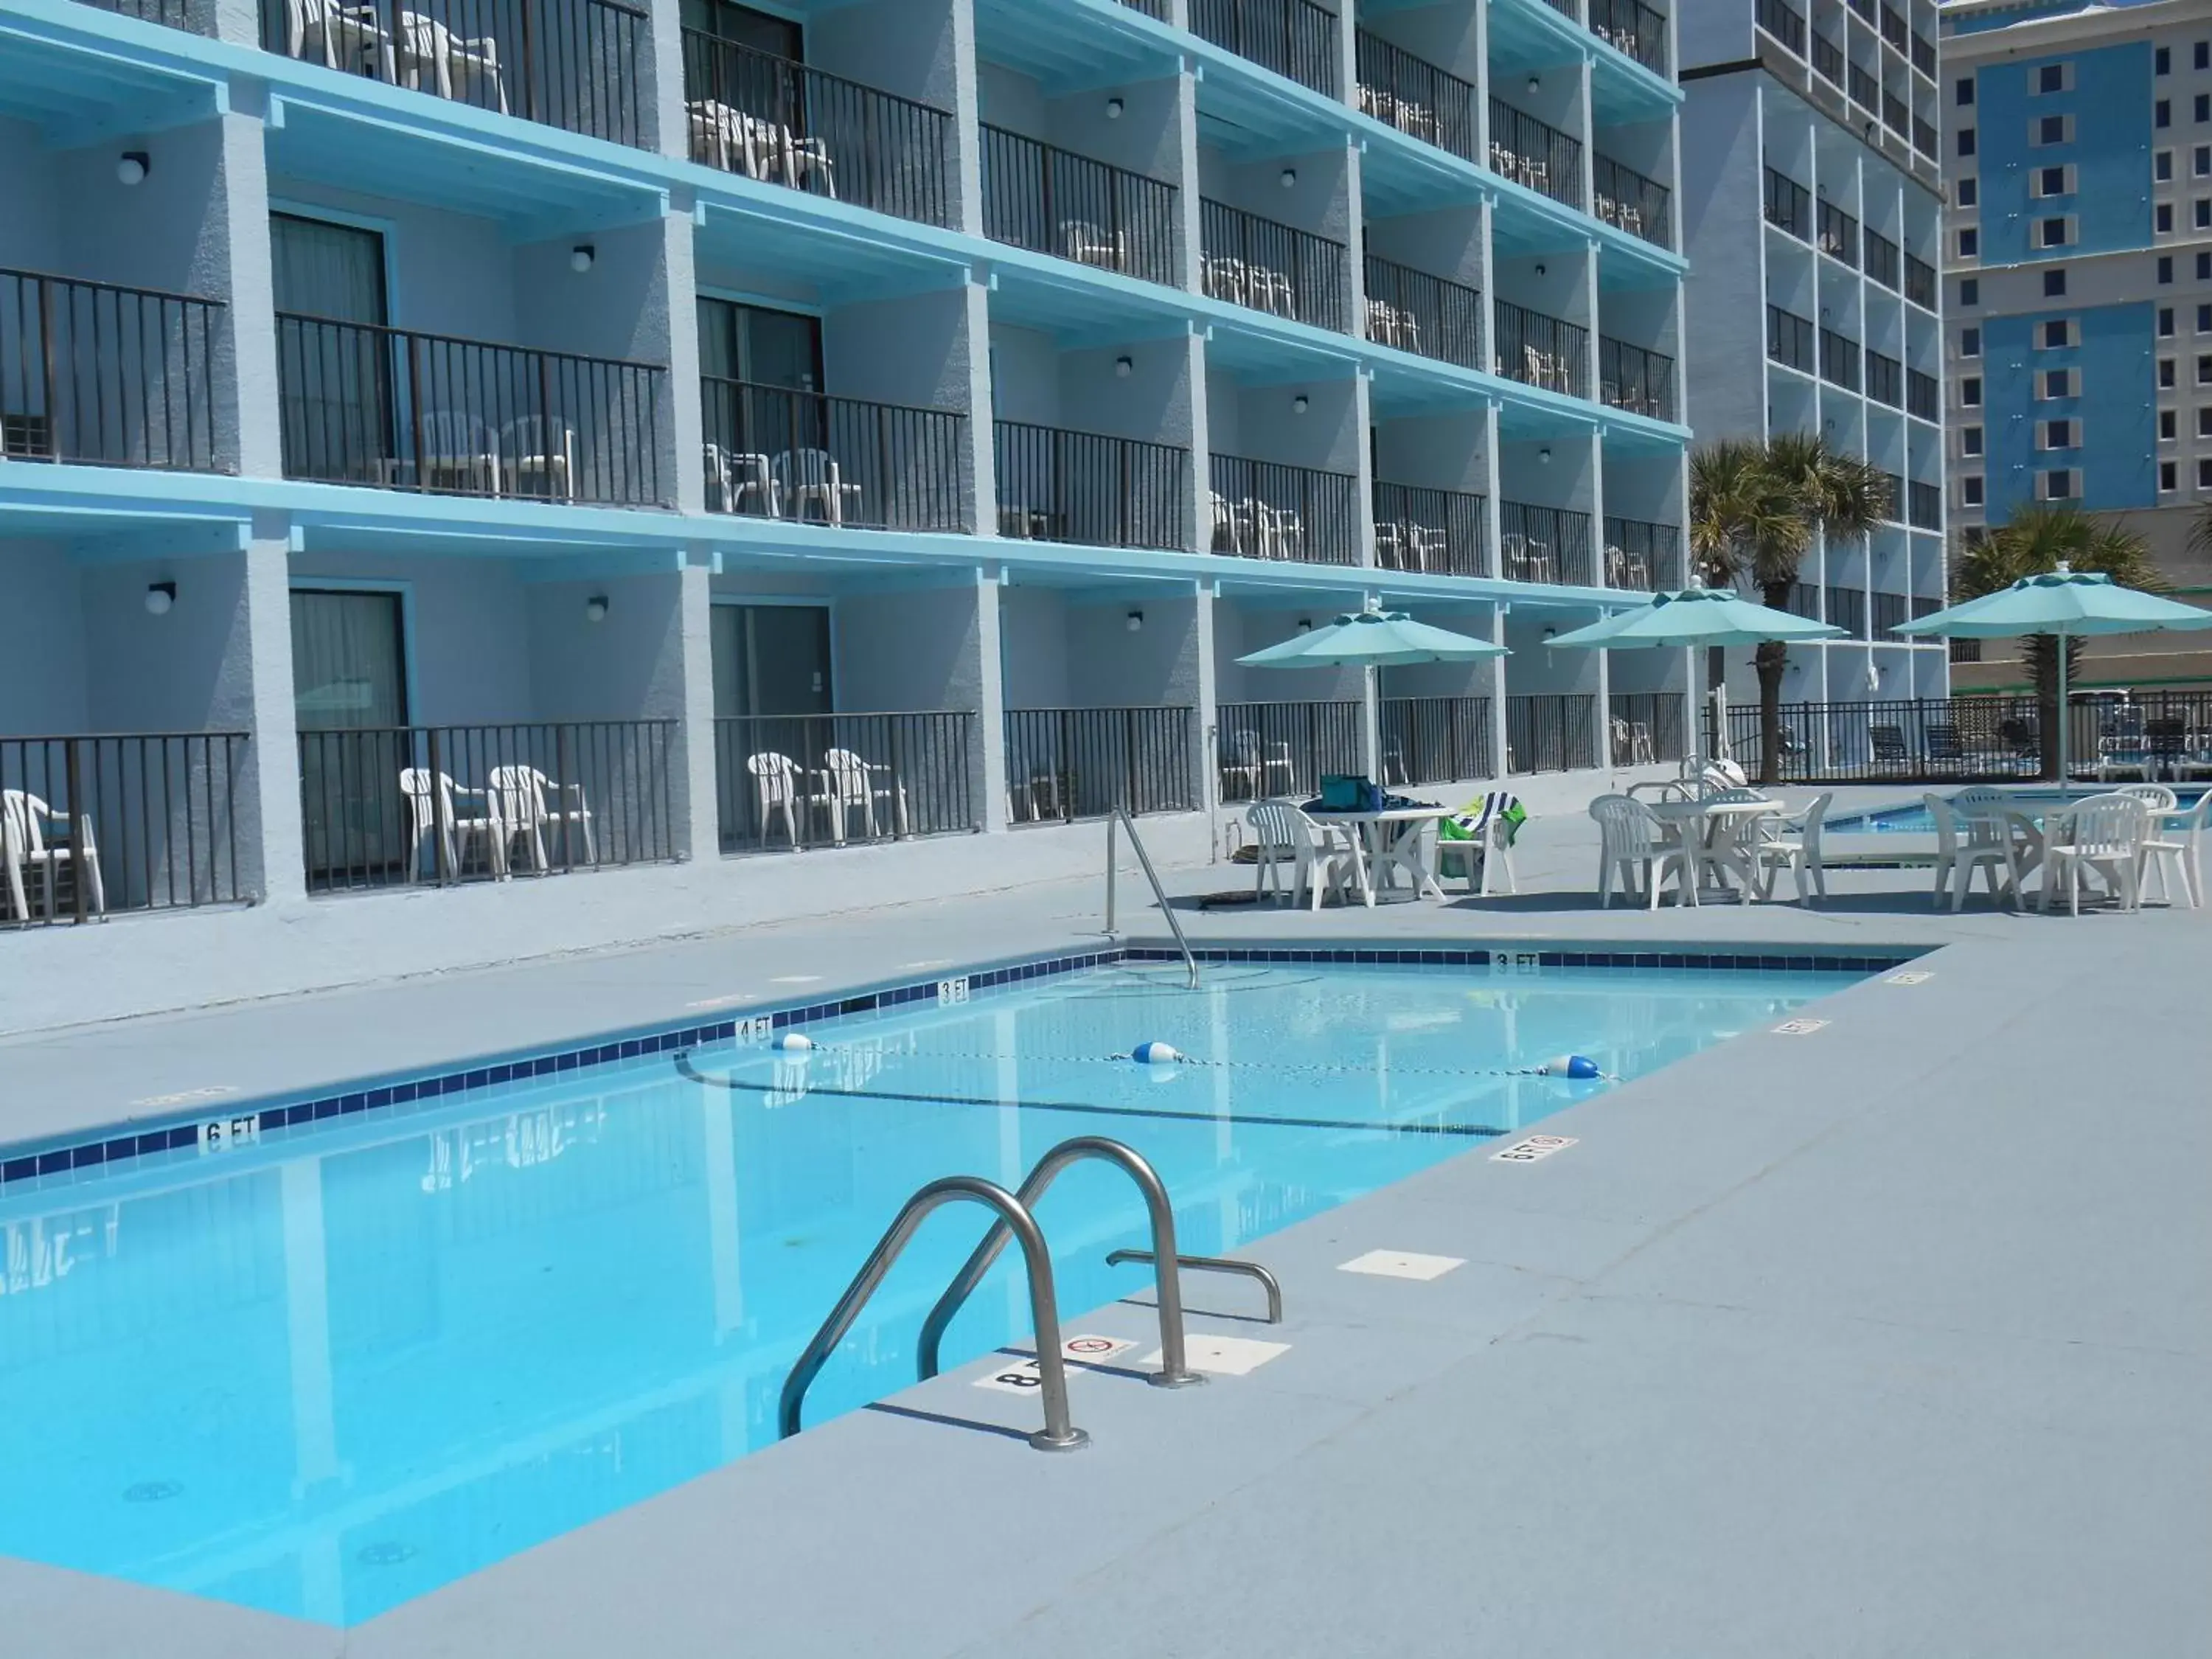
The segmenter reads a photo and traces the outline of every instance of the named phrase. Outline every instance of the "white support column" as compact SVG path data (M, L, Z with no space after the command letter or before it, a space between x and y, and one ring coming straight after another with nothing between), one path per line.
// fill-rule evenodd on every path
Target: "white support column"
M1349 297L1350 313L1345 326L1355 338L1369 338L1364 269L1364 156L1366 146L1363 138L1346 141L1346 174L1349 210L1346 218L1346 291Z
M307 896L290 623L289 570L292 528L284 514L256 514L245 556L242 623L247 645L251 744L240 793L246 847L256 849L259 868L241 879L273 908L304 903Z
M951 0L951 48L956 75L953 124L955 200L952 223L970 236L983 236L983 198L981 154L981 138L976 29L973 0Z
M981 821L986 832L1003 832L1008 826L1008 811L1006 741L1006 696L1001 629L1002 570L979 569L975 577L976 629L979 654L978 738L972 775L981 795Z
M1207 816L1210 847L1218 853L1219 828L1215 818L1219 804L1219 775L1216 758L1219 753L1218 709L1213 607L1219 585L1212 580L1202 579L1194 583L1194 638L1200 744L1195 763L1199 770L1199 799Z
M1202 74L1186 62L1177 75L1177 154L1175 172L1170 181L1176 185L1182 264L1179 282L1193 292L1204 293L1201 194L1197 121L1197 88ZM1185 0L1175 0L1179 12Z
M713 555L706 546L696 544L687 551L679 573L679 599L682 714L679 732L684 781L684 855L693 861L718 856L720 835L711 629Z
M222 155L218 195L210 210L210 237L228 260L228 327L218 331L212 370L217 459L246 477L274 478L283 475L282 428L264 124L258 115L240 112L219 116Z
M1510 773L1507 734L1506 702L1507 698L1506 657L1492 658L1488 665L1492 678L1492 702L1491 716L1492 754L1492 778L1503 781ZM1491 634L1492 641L1502 647L1506 644L1506 625L1509 605L1501 602L1493 607Z
M651 0L652 93L653 147L662 155L687 161L690 155L690 120L684 88L682 9L678 0Z
M1363 364L1356 372L1353 390L1353 416L1358 439L1357 448L1355 520L1359 564L1370 568L1376 565L1374 447L1369 438L1372 429L1372 372Z
M1212 507L1210 416L1204 331L1194 324L1186 337L1191 439L1191 461L1188 495L1190 549L1201 553L1211 551L1213 531Z
M994 421L989 336L989 283L983 279L971 278L964 286L966 349L969 386L969 460L971 521L977 535L994 538L998 533L995 473Z
M669 443L662 459L673 469L674 498L679 510L690 514L706 511L702 448L704 439L697 326L695 219L689 211L671 211L664 219L664 272L666 289L666 335Z
M1494 400L1488 404L1485 411L1486 489L1488 510L1485 514L1483 561L1484 573L1495 576L1502 572L1502 476L1499 467L1500 417L1501 405Z

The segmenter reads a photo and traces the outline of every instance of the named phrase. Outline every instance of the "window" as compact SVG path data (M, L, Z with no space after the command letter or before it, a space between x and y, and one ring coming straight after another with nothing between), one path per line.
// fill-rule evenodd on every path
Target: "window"
M2171 358L2160 358L2157 364L2157 385L2161 389L2172 389L2177 384L2175 361Z
M2062 216L2045 218L2039 222L2039 245L2046 248L2069 246L2073 240L2072 221L2069 216Z
M2163 285L2170 285L2173 281L2173 263L2171 256L2160 256L2157 261L2156 279L2157 283Z
M2158 129L2166 129L2171 127L2171 107L2169 100L2161 99L2155 101L2154 108L2154 126Z
M2157 310L2157 336L2162 338L2172 337L2175 332L2175 314L2172 307L2164 307Z
M1966 427L1961 429L1960 452L1964 457L1980 457L1984 453L1984 429L1980 425Z
M2041 379L2041 396L2045 399L2064 399L2076 395L2074 371L2069 368L2060 368L2044 371Z
M2045 297L2063 297L2067 292L2066 271L2062 268L2045 271L2043 283Z
M2040 198L2072 193L2072 166L2069 165L2046 167L2036 169L2033 194Z
M2212 406L2199 408L2196 412L2197 435L2201 438L2212 437ZM2163 411L2169 414L2172 411Z
M2171 52L2169 47L2160 46L2154 51L2154 75L2164 76L2171 74Z
M2173 228L2172 204L2161 203L2155 206L2155 232L2161 234L2171 233Z
M2196 146L2192 153L2192 169L2194 175L2200 178L2212 176L2212 145L2201 144Z
M2044 471L2039 478L2039 493L2043 500L2058 501L2072 500L2075 495L2074 470L2070 468L2053 468Z
M1982 404L1983 382L1979 375L1963 378L1960 383L1960 393L1961 406L1978 409Z
M2039 147L2071 143L2073 135L2073 118L2071 115L2051 115L2039 118L2032 125L2031 143Z
M1961 478L1961 495L1962 504L1970 507L1979 507L1984 502L1984 479L1978 476L1968 476Z
M2173 177L2173 154L2171 150L2161 149L2155 152L2154 157L2154 182L2170 182Z
M1978 326L1968 326L1961 329L1960 338L1960 356L1967 358L1978 358L1982 354L1982 330Z
M1963 208L1970 208L1978 205L1978 179L1972 175L1957 179L1955 186L1955 204Z
M2159 489L2163 493L2173 492L2178 489L2177 464L2170 460L2160 462L2159 473Z
M2193 100L2193 118L2198 125L2212 120L2212 94L2198 94Z
M2212 252L2199 252L2196 257L2195 265L2196 279L2199 282L2212 281Z
M2069 89L2071 79L2071 64L2061 63L2039 66L2036 90L2039 95L2062 93Z
M2212 41L2201 40L2195 43L2193 48L2193 67L2199 71L2212 67Z
M2047 450L2068 449L2075 447L2074 423L2071 420L2061 419L2044 422L2039 437L2040 447Z
M2193 204L2193 227L2199 229L2212 228L2212 198L2197 198Z
M2075 343L2072 319L2060 319L2046 321L2042 325L2040 343L2045 349L2068 349Z
M1978 254L1978 233L1977 228L1966 227L1957 230L1957 256L1963 259L1977 258Z
M2200 334L2212 332L2212 303L2199 303L2196 309L2195 320L2196 331Z
M1959 301L1961 306L1970 307L1978 306L1978 279L1971 277L1961 279L1959 284Z
M2198 459L2197 471L2197 488L2201 490L2212 488L2212 458Z
M2177 435L2177 422L2174 410L2168 409L2160 410L2159 422L2159 438L2161 442L2173 441Z
M1961 107L1972 106L1975 101L1975 82L1972 76L1965 76L1958 79L1955 85L1955 104Z
M2212 386L2212 354L2198 354L2196 364L2196 380L2198 386Z
M1977 130L1970 126L1962 128L1957 132L1957 154L1963 158L1975 155L1977 152Z

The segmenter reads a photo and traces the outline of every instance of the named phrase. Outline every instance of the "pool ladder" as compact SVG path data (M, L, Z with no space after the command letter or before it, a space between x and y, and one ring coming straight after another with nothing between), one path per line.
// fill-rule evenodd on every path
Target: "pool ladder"
M981 1176L953 1176L930 1182L908 1199L796 1363L782 1388L779 1412L780 1438L799 1432L805 1395L926 1217L945 1203L966 1200L994 1210L997 1219L925 1319L918 1350L918 1372L923 1381L938 1375L944 1333L1010 1240L1019 1243L1025 1261L1045 1426L1029 1439L1040 1450L1073 1450L1088 1444L1089 1436L1070 1421L1066 1370L1049 1252L1031 1208L1062 1172L1078 1162L1094 1159L1112 1164L1127 1173L1145 1199L1152 1232L1152 1252L1115 1252L1108 1261L1152 1260L1159 1265L1157 1278L1162 1366L1147 1379L1158 1387L1186 1387L1206 1380L1188 1364L1179 1270L1186 1266L1224 1271L1248 1271L1269 1287L1272 1316L1279 1319L1279 1288L1263 1267L1177 1255L1171 1203L1164 1184L1149 1162L1127 1145L1103 1137L1083 1136L1057 1144L1040 1158L1014 1194Z
M1188 989L1197 989L1200 977L1197 961L1139 836L1136 825L1125 809L1116 805L1107 819L1107 850L1105 876L1105 917L1103 931L1110 939L1116 932L1117 829L1124 829L1182 957L1188 975Z

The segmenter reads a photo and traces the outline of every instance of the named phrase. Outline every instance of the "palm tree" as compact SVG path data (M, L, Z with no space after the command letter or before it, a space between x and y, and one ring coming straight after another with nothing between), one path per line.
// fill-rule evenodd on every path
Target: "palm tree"
M2063 562L2075 570L2103 572L2123 586L2157 592L2166 585L2142 538L2128 529L2124 520L2106 520L2094 518L2070 504L2038 504L2023 507L1957 560L1954 601L1972 599L2002 590L2023 577L2051 572ZM2059 639L2053 635L2030 635L2023 641L2023 657L2039 707L2043 775L2055 777L2057 771ZM2084 641L2070 636L2066 641L2068 676L2075 677ZM2192 532L2192 542L2203 536L2212 550L2212 513Z

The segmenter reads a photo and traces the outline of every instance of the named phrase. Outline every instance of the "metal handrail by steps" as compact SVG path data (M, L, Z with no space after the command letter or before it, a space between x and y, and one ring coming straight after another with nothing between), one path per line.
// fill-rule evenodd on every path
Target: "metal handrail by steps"
M1106 872L1105 933L1109 938L1115 933L1116 858L1116 825L1126 828L1129 840L1184 960L1188 974L1188 988L1196 989L1199 983L1198 966L1194 954L1139 836L1136 826L1124 808L1116 805L1108 818Z
M1249 1278L1261 1285L1267 1300L1266 1322L1279 1324L1282 1320L1282 1291L1279 1282L1271 1271L1257 1263L1238 1259L1179 1254L1173 1260L1179 1269L1218 1273ZM1155 1251L1123 1249L1110 1252L1105 1259L1109 1267L1128 1262L1153 1262L1159 1259Z
M1162 1368L1147 1379L1156 1386L1179 1387L1204 1382L1205 1377L1187 1365L1179 1268L1184 1260L1176 1254L1172 1202L1153 1165L1127 1145L1103 1137L1085 1136L1069 1139L1051 1148L1037 1161L1014 1195L1017 1204L1031 1209L1060 1174L1076 1163L1093 1158L1114 1164L1130 1176L1145 1199L1150 1219L1154 1257L1160 1265L1157 1276ZM952 1320L986 1274L1013 1233L1007 1221L995 1223L926 1317L918 1347L919 1375L924 1381L939 1374L941 1340Z

